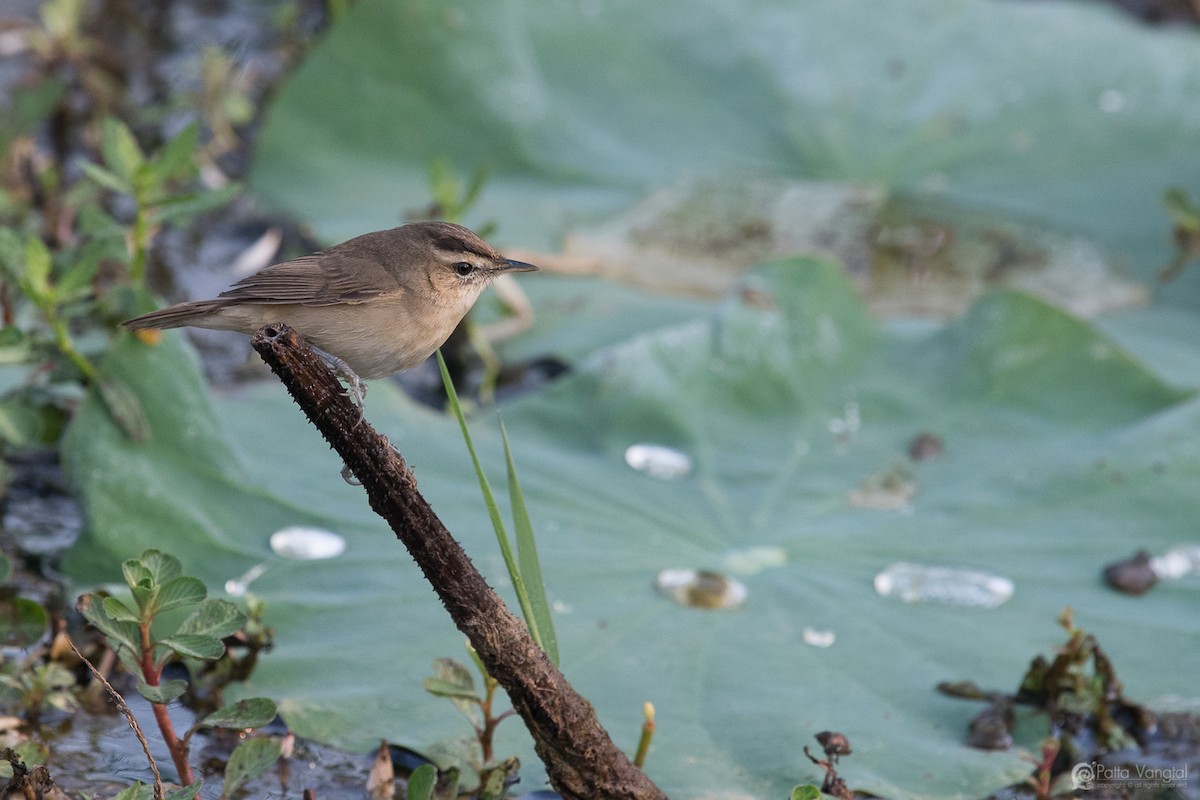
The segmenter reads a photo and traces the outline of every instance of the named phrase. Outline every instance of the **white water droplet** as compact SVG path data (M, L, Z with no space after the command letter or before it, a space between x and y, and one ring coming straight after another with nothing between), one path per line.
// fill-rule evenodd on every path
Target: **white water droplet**
M830 629L820 629L812 627L805 627L802 631L802 637L804 642L812 646L822 648L827 648L833 645L836 640L836 635L834 631Z
M299 560L316 560L333 558L342 554L346 546L345 539L338 534L322 529L298 526L291 526L275 532L270 536L270 546L273 552L282 557Z
M1200 544L1177 546L1164 554L1151 559L1150 566L1153 572L1161 579L1177 579L1192 574L1200 574Z
M668 481L681 479L691 473L692 465L691 457L679 450L661 445L640 443L632 445L625 450L625 460L630 467L658 480Z
M705 609L728 609L735 608L743 604L748 593L746 586L739 581L717 572L684 568L663 569L657 576L656 587L662 593L685 607Z
M248 571L238 578L226 581L225 586L225 590L228 595L235 597L240 597L245 595L249 589L249 585L266 571L268 567L263 563L259 563L250 568Z
M975 570L924 565L897 561L877 574L874 580L874 587L881 596L895 598L907 603L937 603L982 608L995 608L1010 599L1015 591L1011 579Z

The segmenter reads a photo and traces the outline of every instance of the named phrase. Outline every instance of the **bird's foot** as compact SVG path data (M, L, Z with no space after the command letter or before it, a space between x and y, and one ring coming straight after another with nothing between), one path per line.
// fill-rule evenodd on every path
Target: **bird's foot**
M365 398L368 386L344 360L320 348L313 347L319 356L324 360L341 380L345 381L347 386L346 393L352 400L358 408L360 413L359 422L365 417Z

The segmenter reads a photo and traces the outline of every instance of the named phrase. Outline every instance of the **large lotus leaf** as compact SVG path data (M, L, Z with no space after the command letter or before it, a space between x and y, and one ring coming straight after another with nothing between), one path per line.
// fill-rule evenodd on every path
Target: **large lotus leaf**
M264 127L252 181L259 191L313 223L330 241L396 223L406 211L428 205L427 169L433 158L446 158L463 175L480 166L492 175L470 221L497 220L505 243L549 245L567 224L624 206L685 175L751 174L863 181L888 187L945 191L1077 226L1134 250L1148 269L1166 260L1170 230L1160 199L1167 185L1200 186L1200 41L1193 30L1148 28L1102 4L1070 2L998 3L987 0L919 0L903 3L686 0L565 2L458 0L362 0L342 16L282 89Z
M643 701L656 703L659 726L647 769L673 797L781 797L797 782L820 778L799 751L821 729L845 732L855 748L841 770L853 786L893 797L979 797L1029 772L1016 753L981 753L962 744L974 705L937 695L937 681L970 678L984 686L1011 690L1034 654L1049 652L1063 636L1053 621L1067 605L1107 648L1131 696L1155 704L1193 696L1200 656L1195 577L1162 585L1141 599L1115 594L1098 578L1103 565L1143 547L1156 553L1195 539L1195 485L1200 476L1200 402L1158 380L1110 340L1042 302L1008 291L988 295L961 322L939 330L877 329L837 266L802 259L758 271L710 316L645 333L595 354L569 377L504 409L557 616L564 669L618 740L633 749ZM382 737L428 750L433 742L463 737L465 724L445 701L424 695L420 684L435 656L462 657L460 640L409 559L356 490L340 481L337 461L277 385L207 403L186 354L171 341L155 349L129 343L107 365L145 397L155 437L147 447L127 443L94 401L80 410L67 441L67 457L88 505L89 533L67 564L78 581L114 577L121 559L152 545L178 554L187 570L218 586L261 562L268 567L250 588L265 599L277 642L242 693L272 696L298 734L367 750ZM377 381L368 398L368 418L410 458L425 494L491 580L507 593L507 583L455 424ZM872 578L895 560L985 570L1014 580L1014 598L996 609L907 604L876 594ZM714 569L744 582L749 595L739 611L708 611L681 606L654 591L655 575L671 567ZM850 500L904 460L905 445L923 429L945 440L944 456L905 468L915 494L888 511ZM276 527L299 522L333 528L349 541L344 557L318 562L287 561L271 555L265 540ZM669 445L691 457L692 473L671 482L628 468L625 449L639 443ZM495 486L504 486L502 452L493 419L483 413L472 427ZM503 725L497 752L523 755L527 783L539 780L528 739L512 722ZM836 634L828 649L804 644L806 626Z

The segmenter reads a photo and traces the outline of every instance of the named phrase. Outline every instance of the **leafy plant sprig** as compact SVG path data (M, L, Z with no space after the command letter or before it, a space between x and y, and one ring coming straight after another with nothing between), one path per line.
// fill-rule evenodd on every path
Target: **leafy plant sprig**
M163 224L188 218L223 205L241 189L233 184L217 190L194 189L198 172L198 125L183 129L152 154L144 152L125 123L111 118L103 120L99 135L100 163L81 164L87 178L67 187L61 170L49 165L36 177L40 195L53 198L35 207L9 209L0 232L0 362L30 365L28 382L0 401L0 441L20 447L39 439L52 443L82 387L94 387L125 434L140 442L150 435L142 405L124 386L103 375L96 364L114 333L114 321L134 314L148 304L145 280L152 238ZM104 189L131 197L133 210L127 226L108 214L98 196Z
M499 683L488 673L475 652L468 643L467 650L481 678L483 693L477 691L471 671L464 665L450 658L435 659L433 676L426 678L423 685L426 692L447 699L468 720L475 732L481 755L481 767L488 765L494 760L493 740L495 731L500 722L514 714L512 708L500 713L495 712L494 703Z
M100 147L105 165L84 162L82 166L86 174L101 187L132 197L135 208L129 234L129 278L136 288L144 284L151 239L160 224L193 216L222 206L241 190L235 183L213 190L178 190L180 185L195 178L198 168L196 156L199 127L195 122L173 136L156 154L148 155L142 150L129 128L121 121L110 117L103 121Z
M203 718L181 737L176 731L167 711L168 704L188 691L187 681L179 679L164 680L163 671L169 662L179 659L211 663L226 653L222 639L237 632L247 619L232 602L207 597L207 590L199 578L183 575L180 562L173 556L151 549L123 563L123 574L132 596L132 604L118 598L91 593L80 598L79 611L101 632L126 668L137 677L138 692L149 701L157 724L183 784L191 786L196 780L188 760L190 738L198 729L214 727L241 729L261 727L276 717L275 703L268 699L245 700L225 707ZM226 794L269 768L279 756L279 744L265 738L244 741L229 759L226 768ZM154 630L164 612L187 613L181 622L168 631Z

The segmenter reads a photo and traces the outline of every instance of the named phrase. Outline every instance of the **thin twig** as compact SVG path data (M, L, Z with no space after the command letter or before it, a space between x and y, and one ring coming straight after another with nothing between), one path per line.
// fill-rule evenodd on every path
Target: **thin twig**
M94 677L104 688L126 719L142 747L154 777L154 784L153 793L155 800L165 800L165 789L155 761L151 754L148 741L143 733L137 720L123 698L98 670L80 651L70 637L66 636L67 641L73 652L82 660Z

